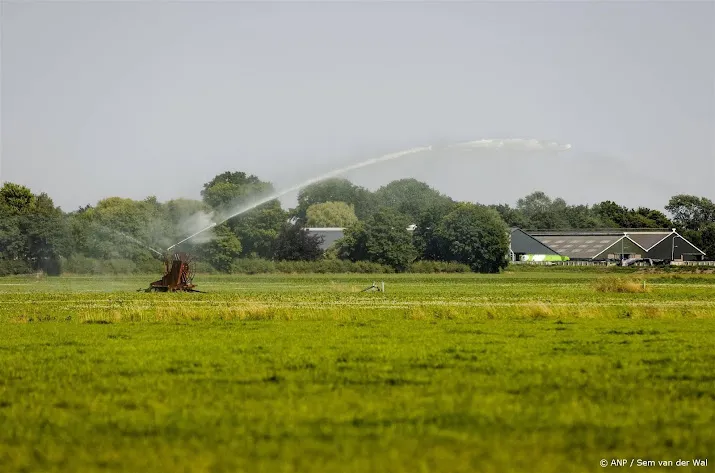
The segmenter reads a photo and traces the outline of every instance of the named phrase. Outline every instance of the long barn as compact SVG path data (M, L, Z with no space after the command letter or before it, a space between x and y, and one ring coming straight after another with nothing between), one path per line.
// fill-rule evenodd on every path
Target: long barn
M632 258L648 258L669 261L696 261L704 259L705 253L674 230L630 230L626 229L598 231L526 231L519 229L512 229L512 242L511 251L514 256L522 254L536 254L532 251L541 251L548 255L555 253L570 260L595 261L618 260ZM541 248L523 235L531 237L542 245Z

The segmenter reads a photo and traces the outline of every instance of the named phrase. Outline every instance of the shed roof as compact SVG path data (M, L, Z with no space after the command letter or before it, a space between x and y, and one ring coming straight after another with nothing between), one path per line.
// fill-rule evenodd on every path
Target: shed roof
M512 227L510 230L511 235L510 242L510 248L512 252L523 254L537 254L558 255L558 252L533 236L517 227Z
M574 259L594 258L608 248L626 236L622 235L534 235L538 240L552 248L561 255Z
M325 250L331 247L336 241L344 236L344 228L325 227L327 228L305 228L310 234L322 236L323 238L323 242L321 246L321 249Z
M651 248L671 234L673 232L627 232L628 236L635 241L641 246L647 249Z
M639 248L647 252L672 235L687 240L675 231L671 230L654 230L650 231L642 230L631 231L626 229L618 230L594 231L585 230L565 232L561 231L533 231L529 233L543 243L549 246L562 255L572 258L594 258L625 237ZM704 252L688 242L694 248L703 255Z

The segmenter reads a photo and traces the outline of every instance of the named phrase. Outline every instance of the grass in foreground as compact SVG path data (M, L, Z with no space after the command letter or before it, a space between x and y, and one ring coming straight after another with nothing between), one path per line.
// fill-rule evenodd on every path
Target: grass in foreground
M594 275L416 276L386 278L386 294L357 293L373 279L341 276L310 277L212 278L202 282L209 294L148 294L127 292L146 283L143 279L120 280L110 294L99 280L6 280L0 294L0 471L266 471L383 471L387 472L444 471L598 471L600 458L670 459L706 457L715 451L715 330L713 278L649 279L647 293L601 293L595 289Z

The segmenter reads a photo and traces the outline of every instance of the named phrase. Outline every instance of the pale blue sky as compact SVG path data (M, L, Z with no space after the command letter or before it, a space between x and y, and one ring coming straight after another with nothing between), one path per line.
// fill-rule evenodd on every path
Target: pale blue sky
M243 170L284 188L343 164L442 139L466 140L497 137L524 137L571 143L574 149L559 156L492 153L458 157L442 155L397 161L351 173L347 178L373 189L393 179L415 176L457 199L488 203L511 202L536 189L576 204L612 199L628 205L662 208L674 192L715 196L715 2L422 3L418 2L327 3L145 2L2 3L2 156L0 180L17 182L48 193L67 211L108 196L175 198L198 197L202 184L224 170Z

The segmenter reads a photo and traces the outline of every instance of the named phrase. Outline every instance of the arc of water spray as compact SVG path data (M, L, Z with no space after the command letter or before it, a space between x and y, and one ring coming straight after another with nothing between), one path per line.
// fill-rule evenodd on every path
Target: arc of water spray
M381 156L335 170L300 183L240 208L218 222L212 224L185 238L179 242L169 247L167 251L228 220L268 202L289 193L318 182L350 171L382 162L425 151L432 151L433 145L417 147ZM563 145L553 142L522 139L487 139L449 144L443 148L474 149L482 148L499 149L509 149L531 151L543 150L548 151L565 151L571 148L570 144Z
M221 222L217 223L213 223L205 228L189 236L175 244L167 248L167 252L168 251L177 246L212 228L216 226L220 223L222 223L229 219L226 219Z
M146 248L160 256L164 257L163 253L145 244L139 240L135 238L120 231L112 229L105 227L101 226L111 232L112 232L120 235Z
M385 155L332 171L305 181L247 205L227 216L218 222L212 224L187 237L179 242L167 248L167 251L228 220L239 215L291 192L293 192L307 186L338 175L357 169L378 163L402 157L406 155L413 154L424 151L432 150L432 146L423 146L409 149Z

